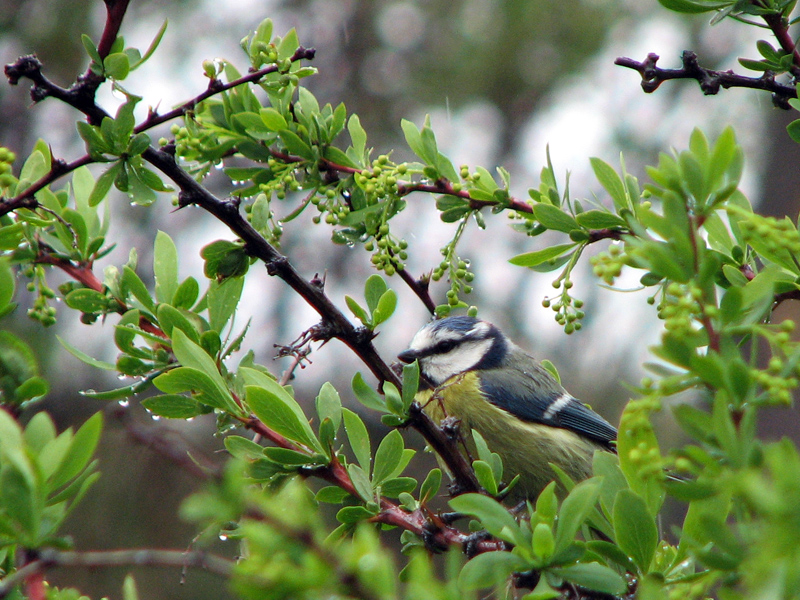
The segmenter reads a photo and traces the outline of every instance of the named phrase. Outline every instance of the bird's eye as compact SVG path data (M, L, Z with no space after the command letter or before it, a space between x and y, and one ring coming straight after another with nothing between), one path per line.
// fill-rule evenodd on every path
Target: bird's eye
M446 353L453 349L456 345L456 342L452 340L446 340L438 343L438 349L440 353Z

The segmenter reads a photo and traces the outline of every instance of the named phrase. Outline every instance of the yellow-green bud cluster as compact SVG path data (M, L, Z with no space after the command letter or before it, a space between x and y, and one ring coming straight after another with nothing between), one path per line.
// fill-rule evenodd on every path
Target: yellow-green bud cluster
M389 233L389 228L386 223L380 226L374 241L370 241L365 244L365 248L369 251L374 251L371 260L376 269L384 271L389 276L394 275L396 271L406 268L404 262L407 258L407 249L408 245L406 241L401 239L396 238Z
M792 320L786 320L776 326L766 326L760 331L769 342L774 353L769 360L766 369L750 369L751 375L767 396L767 403L773 405L789 405L792 401L792 392L797 389L800 382L800 364L789 370L783 357L793 355L796 351L796 343L792 342L790 334L796 325Z
M404 163L396 165L390 161L388 155L381 155L372 161L371 168L365 168L354 175L355 182L365 193L369 197L368 204L372 204L376 201L398 193L398 178L408 172L408 165Z
M630 450L628 454L628 458L631 464L638 468L639 475L643 478L663 476L663 466L660 452L657 447L651 446L644 442L640 442L637 446Z
M209 147L216 145L216 142L210 134L203 132L190 131L188 127L174 124L169 129L175 140L176 154L188 161L202 160L204 154ZM193 131L198 128L192 127Z
M594 275L600 278L608 285L613 285L615 278L619 276L625 263L625 257L620 246L616 245L611 245L606 252L605 250L590 258L590 263L592 267Z
M661 405L657 398L647 397L632 401L627 406L622 418L620 427L625 429L628 439L639 439L634 447L629 449L627 457L630 463L636 467L641 477L646 478L655 478L659 479L664 477L664 460L657 445L653 440L652 427L649 415L660 409Z
M447 302L449 306L454 307L459 304L459 294L462 292L469 295L473 290L472 283L475 277L474 272L469 270L470 264L468 260L460 259L452 254L452 245L448 243L441 251L445 257L433 271L431 275L431 280L438 281L447 274L450 282L450 289L446 293Z
M301 183L297 180L297 171L294 165L287 165L271 157L267 162L268 166L273 174L273 178L269 181L259 185L259 189L269 197L274 193L277 200L284 200L289 192L299 191L302 187Z
M573 282L567 278L562 281L557 279L553 283L553 287L562 287L563 291L560 295L553 297L545 297L542 302L543 308L549 308L555 312L555 319L557 323L563 327L566 334L571 334L582 329L581 319L586 315L582 309L585 303L577 298L573 298L568 292L573 286Z
M671 585L668 594L668 600L699 600L707 596L707 585L701 581L698 581L694 583L683 583Z
M4 147L0 147L0 188L5 188L14 184L16 180L12 173L12 165L16 158L15 153Z
M665 321L665 328L668 333L679 337L694 333L696 321L703 313L704 308L702 304L702 290L690 284L681 284L673 281L665 289L658 310L658 316ZM709 315L716 311L716 307L707 307L710 311Z
M28 317L38 321L46 327L53 325L56 321L56 308L48 303L55 297L55 293L47 284L44 267L41 265L29 265L23 272L24 275L32 280L26 285L26 289L30 292L38 291L37 295L31 307L27 312Z
M775 252L784 250L794 254L800 253L800 234L794 224L787 218L779 220L774 217L766 217L754 214L739 223L743 237L747 241L758 240L765 244L768 250Z
M274 43L256 42L251 45L249 51L252 65L254 69L260 69L265 65L276 64L278 60L278 55L277 48Z
M477 171L473 173L470 173L468 165L461 165L459 175L463 181L469 183L476 184L480 181L481 177L481 173ZM461 188L461 185L458 185L458 192Z
M776 374L782 367L782 360L774 358L770 362L770 368L766 371L754 369L751 373L753 377L765 391L768 397L769 404L774 405L790 405L792 401L792 391L798 387L798 380L796 376L786 377ZM772 363L777 360L779 364L778 369L772 370Z

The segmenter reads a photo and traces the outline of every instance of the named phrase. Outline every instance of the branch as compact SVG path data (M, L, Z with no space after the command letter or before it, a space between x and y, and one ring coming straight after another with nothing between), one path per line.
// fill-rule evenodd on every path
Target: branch
M26 78L32 80L31 97L34 102L39 102L48 97L53 97L62 101L86 115L89 123L99 125L105 117L111 116L94 102L97 85L88 83L88 79L95 77L88 72L67 90L49 81L42 73L42 64L35 55L26 55L5 66L4 71L10 84L17 85L20 79ZM278 70L277 66L273 65L251 73L226 84L213 80L206 91L175 109L162 115L151 111L147 118L134 129L134 133L140 133L168 121L181 116L194 109L198 103L214 95L243 84L256 82L265 76ZM88 154L70 163L59 160L54 160L50 172L13 198L0 202L0 216L21 208L35 209L39 204L34 197L35 193L67 174L82 166L97 162ZM293 62L304 59L311 60L315 55L315 50L300 47L289 60ZM107 5L114 4L119 11L118 5L127 5L127 1L116 3L112 0L107 0ZM103 38L109 30L108 21Z
M787 19L781 13L771 13L763 15L763 19L767 25L772 31L784 51L793 56L793 64L790 71L796 80L800 75L800 51L789 33L789 27Z
M105 0L107 14L104 29L97 47L98 53L103 59L107 57L113 44L116 40L130 0Z
M35 198L35 194L61 177L81 167L96 162L88 154L69 163L63 161L58 159L52 161L52 165L50 171L40 179L12 198L0 201L0 217L13 211L23 208L33 210L38 206L38 202Z
M0 580L0 599L7 597L19 585L25 580L53 568L66 567L101 568L127 566L186 567L199 568L226 578L231 576L235 565L233 561L216 555L201 551L135 549L125 550L82 552L62 551L47 549L41 551L37 558L4 579Z
M161 115L152 111L145 120L134 128L134 133L139 133L176 118L180 117L193 110L202 101L217 94L247 83L256 83L265 76L279 71L279 67L275 64L248 74L225 84L216 79L210 81L207 90L170 111ZM300 60L312 60L315 56L316 50L312 48L305 48L300 46L290 59L293 63Z
M614 64L635 70L640 73L642 80L641 87L647 93L652 93L665 81L673 79L695 79L705 95L716 95L722 87L726 89L736 87L764 90L772 93L773 104L778 108L789 109L788 99L797 98L797 92L794 86L777 82L773 73L768 71L756 79L736 74L732 71L716 71L699 66L696 53L687 50L683 52L681 58L683 66L681 69L663 69L655 66L660 57L651 52L642 63L626 57L618 57Z
M415 294L425 306L432 315L435 311L436 305L429 293L429 276L423 276L418 279L413 278L406 269L403 268L396 271L399 276Z

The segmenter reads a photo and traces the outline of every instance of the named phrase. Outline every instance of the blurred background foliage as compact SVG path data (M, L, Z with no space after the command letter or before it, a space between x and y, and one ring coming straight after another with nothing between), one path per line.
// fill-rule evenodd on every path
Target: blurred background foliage
M420 123L430 113L440 149L458 165L505 166L512 174L512 193L525 198L544 163L548 143L557 173L570 172L571 195L580 198L604 197L590 175L588 156L599 156L615 165L622 150L630 173L643 177L643 166L674 145L682 148L692 128L700 125L712 139L725 125L733 124L748 156L743 189L765 214L797 215L800 153L783 130L791 115L773 109L764 95L741 90L723 92L720 98L704 98L694 82L672 82L650 97L642 94L636 74L612 65L619 54L642 60L648 51L662 55L662 66L675 66L682 49L696 50L704 67L729 68L752 47L753 33L729 20L709 29L703 17L685 18L666 13L654 0L400 0L218 1L184 0L175 2L133 1L122 30L128 45L145 48L165 17L171 22L156 57L126 81L126 88L145 97L139 108L158 105L162 110L205 89L201 61L221 57L246 65L237 41L268 15L279 32L296 26L303 44L318 49L314 64L321 72L307 84L321 102L343 103L358 115L378 153L397 147L395 159L409 158L399 125L401 117ZM587 271L574 277L587 313L582 332L567 338L540 301L551 291L551 277L502 266L505 257L533 249L529 238L502 235L505 223L490 222L488 231L469 230L461 247L477 276L471 303L538 358L551 358L559 368L567 388L615 423L629 395L622 383L638 382L649 339L655 341L659 327L645 308L646 292L621 295L604 292ZM161 442L180 443L212 458L222 445L208 446L213 423L153 423L133 404L112 411L125 416L110 424L100 452L102 476L99 486L75 514L69 529L80 547L97 549L140 546L186 547L191 543L192 529L174 519L177 506L195 484L193 478L156 451ZM52 80L68 85L87 65L79 34L98 36L105 16L101 1L0 0L0 55L4 63L36 51ZM30 410L47 409L64 426L80 422L98 406L79 397L78 389L106 389L115 383L84 367L55 343L55 333L69 328L86 353L113 361L114 349L71 315L46 331L20 317L10 324L35 347L51 385L51 395ZM201 274L200 247L230 233L200 211L173 211L164 198L155 210L140 210L119 196L114 236L139 250L140 266L150 265L155 230L168 230L180 248L183 276ZM316 322L316 315L280 282L254 270L246 284L241 322L254 317L248 342L262 361ZM45 137L56 155L69 159L84 153L70 108L60 105L33 111L25 89L0 86L0 143L24 157L38 137ZM343 246L329 252L330 228L308 224L287 228L281 247L302 274L327 273L327 294L342 306L344 294L356 295L370 267L368 253ZM435 267L448 234L439 222L430 199L411 197L409 208L399 221L411 246L408 271L417 276ZM311 355L312 364L297 373L298 398L313 398L322 382L330 379L348 402L350 377L362 366L332 343ZM395 355L427 317L424 309L397 279L389 282L400 294L400 313L376 342L387 359ZM155 584L162 574L136 573L142 598L221 597L203 573L190 573L186 586ZM77 586L92 596L119 589L121 574L105 571L88 574L58 573L57 583ZM761 423L771 438L796 433L783 412ZM668 413L661 418L663 447L675 441ZM223 193L227 178L212 173L210 190ZM117 251L108 258L109 264L121 264L128 258ZM785 304L777 318L796 318ZM447 283L432 286L440 302ZM284 214L291 212L298 199L288 197ZM121 100L108 96L100 100L112 107Z

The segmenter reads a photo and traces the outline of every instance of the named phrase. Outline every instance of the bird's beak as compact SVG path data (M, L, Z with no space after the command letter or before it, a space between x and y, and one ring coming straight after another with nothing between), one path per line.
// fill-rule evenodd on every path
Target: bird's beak
M404 351L397 355L397 358L402 362L408 364L413 363L418 357L418 353L413 350L409 349Z

